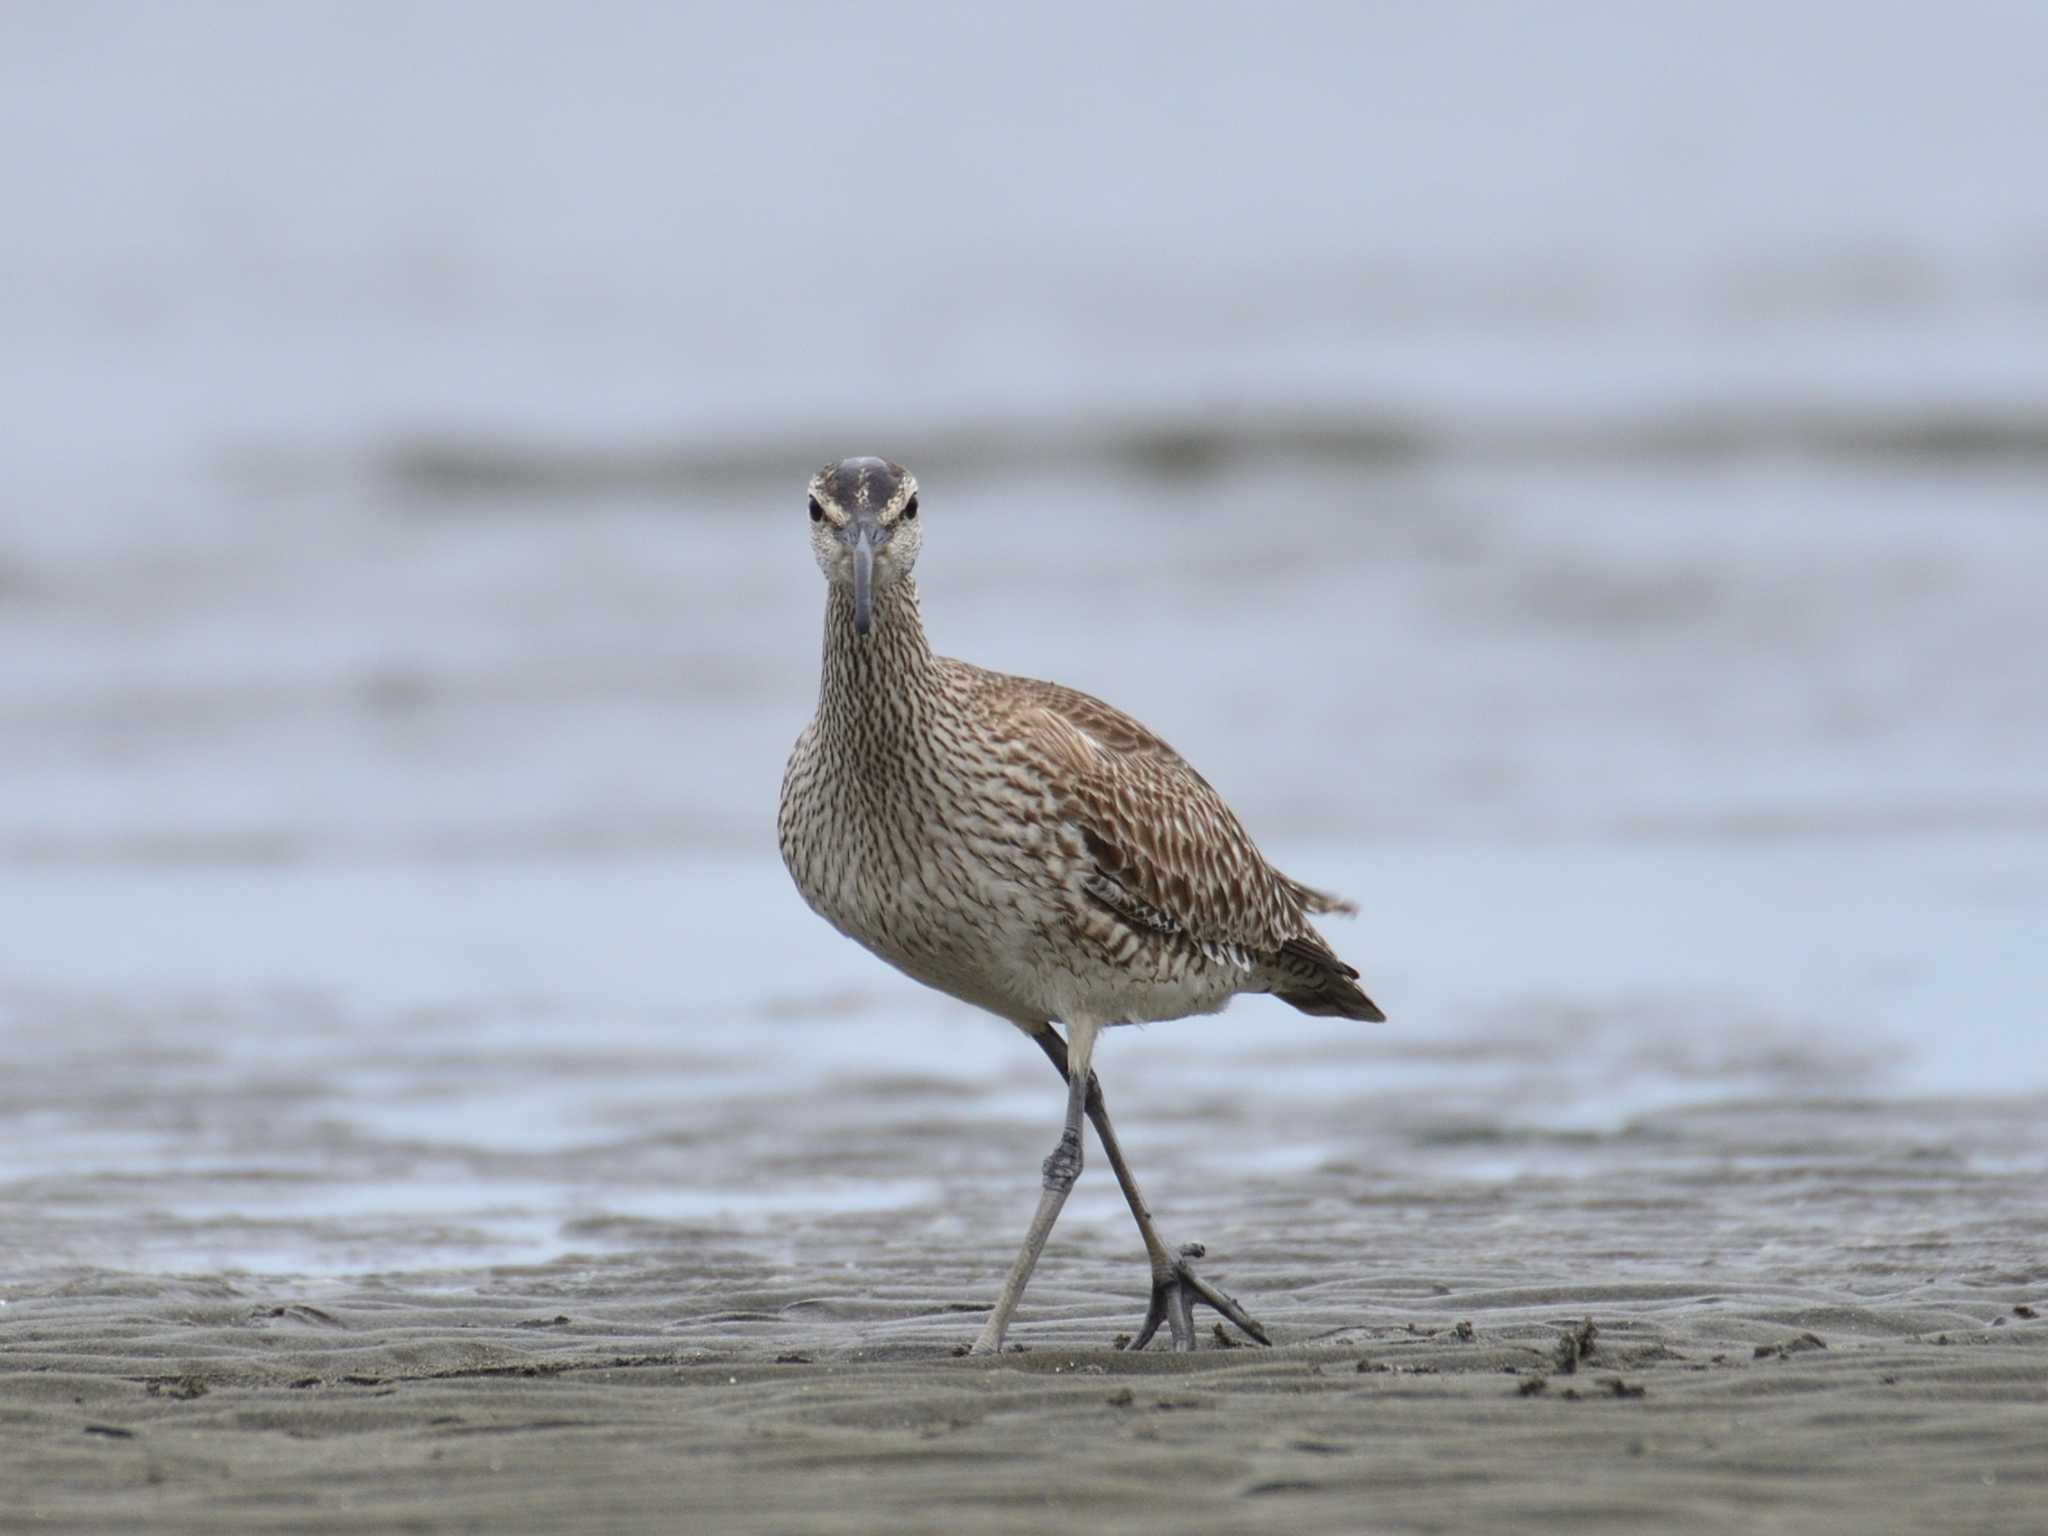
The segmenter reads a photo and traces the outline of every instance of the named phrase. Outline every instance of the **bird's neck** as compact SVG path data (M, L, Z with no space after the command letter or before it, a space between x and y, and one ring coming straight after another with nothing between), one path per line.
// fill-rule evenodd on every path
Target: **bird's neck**
M918 594L913 580L907 575L874 590L870 631L864 636L856 631L851 587L835 582L830 585L825 618L820 713L829 716L872 718L878 713L913 710L933 682L933 657L920 617Z

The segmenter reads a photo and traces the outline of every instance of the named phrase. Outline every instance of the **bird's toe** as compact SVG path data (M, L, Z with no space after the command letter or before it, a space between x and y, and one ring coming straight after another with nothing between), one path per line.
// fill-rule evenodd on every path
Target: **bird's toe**
M1137 1334L1120 1347L1135 1351L1146 1348L1163 1324L1168 1328L1174 1352L1192 1352L1199 1346L1192 1313L1197 1300L1207 1305L1257 1344L1270 1347L1271 1341L1263 1326L1250 1316L1237 1300L1205 1281L1193 1268L1193 1261L1206 1253L1201 1244L1185 1245L1165 1275L1155 1275L1147 1314Z

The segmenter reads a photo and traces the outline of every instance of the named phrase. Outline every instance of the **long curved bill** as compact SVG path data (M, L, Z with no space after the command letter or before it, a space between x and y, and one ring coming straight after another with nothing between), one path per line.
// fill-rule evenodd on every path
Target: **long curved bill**
M873 569L874 547L872 530L863 526L857 533L851 548L853 566L855 625L858 634L865 637L872 629Z

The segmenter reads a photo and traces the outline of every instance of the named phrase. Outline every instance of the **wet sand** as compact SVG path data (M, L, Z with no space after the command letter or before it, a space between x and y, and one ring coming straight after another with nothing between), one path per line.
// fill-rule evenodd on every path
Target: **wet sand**
M960 1358L1008 1256L1007 1220L1031 1198L1026 1177L982 1213L940 1202L777 1222L589 1222L591 1249L542 1264L318 1281L70 1270L12 1288L0 1321L4 1529L1003 1531L1460 1530L1473 1529L2003 1531L2040 1530L2048 1477L2048 1224L2037 1172L1983 1150L2039 1156L2048 1104L1764 1100L1657 1116L1613 1135L1475 1138L1540 1164L1506 1180L1335 1163L1218 1185L1181 1158L1153 1158L1170 1235L1209 1241L1208 1270L1272 1329L1277 1347L1127 1355L1108 1346L1141 1312L1139 1259L1111 1195L1057 1233L1004 1359ZM1025 1150L1022 1125L993 1136L1003 1152Z

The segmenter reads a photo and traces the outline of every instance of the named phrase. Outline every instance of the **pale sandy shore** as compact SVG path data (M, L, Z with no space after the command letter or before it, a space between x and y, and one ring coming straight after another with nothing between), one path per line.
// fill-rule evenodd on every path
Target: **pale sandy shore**
M1686 1156L1613 1155L1643 1137L1620 1137L1574 1177L1413 1181L1395 1190L1342 1163L1248 1182L1175 1215L1218 1245L1209 1268L1273 1328L1279 1347L1133 1356L1106 1347L1139 1310L1135 1257L1112 1208L1054 1241L1015 1338L1025 1348L996 1361L959 1358L1004 1260L1006 1208L976 1222L942 1208L837 1215L773 1228L648 1224L635 1247L524 1267L317 1281L56 1269L17 1279L0 1314L0 1530L965 1532L992 1531L2034 1531L2048 1529L2048 1228L2037 1177L1940 1150L1941 1107L1842 1103L1720 1109L1680 1122ZM2025 1140L2036 1103L1969 1108L1983 1141Z

